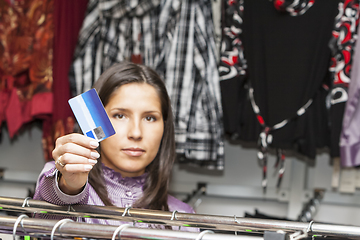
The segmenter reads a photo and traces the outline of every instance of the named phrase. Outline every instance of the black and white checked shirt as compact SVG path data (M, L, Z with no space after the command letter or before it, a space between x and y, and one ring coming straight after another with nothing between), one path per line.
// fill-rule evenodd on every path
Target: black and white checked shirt
M224 164L224 150L221 101L220 94L218 68L216 58L216 49L211 0L138 0L126 1L90 0L83 26L80 32L78 42L70 72L70 79L73 95L79 94L89 89L102 72L116 62L131 61L134 55L141 56L142 63L155 69L164 78L172 103L174 115L176 138L176 147L180 163L189 163L211 169L223 170Z

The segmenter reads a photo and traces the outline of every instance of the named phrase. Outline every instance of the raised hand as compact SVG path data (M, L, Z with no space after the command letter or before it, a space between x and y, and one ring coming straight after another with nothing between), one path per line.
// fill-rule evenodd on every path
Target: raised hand
M62 191L67 194L71 195L75 195L81 192L88 179L88 175L93 166L97 163L97 159L100 157L99 153L95 150L99 145L99 143L93 139L77 133L73 133L58 138L56 141L56 146L52 153L53 159L54 157L56 167L61 174L59 181L59 186Z

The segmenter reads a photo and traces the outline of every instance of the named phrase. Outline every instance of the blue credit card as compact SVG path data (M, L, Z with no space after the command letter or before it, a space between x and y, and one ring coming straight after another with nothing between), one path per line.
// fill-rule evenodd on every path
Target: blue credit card
M115 134L115 131L108 116L100 99L95 89L90 90L73 98L68 101L73 112L78 122L83 133L87 136L97 140L97 141L101 141L114 134Z

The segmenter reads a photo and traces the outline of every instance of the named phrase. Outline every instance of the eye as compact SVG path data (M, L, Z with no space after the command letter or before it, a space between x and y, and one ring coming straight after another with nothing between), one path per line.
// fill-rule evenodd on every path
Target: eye
M116 119L120 119L120 120L125 118L126 117L122 114L115 114L112 116Z
M150 122L152 122L156 121L156 118L152 116L146 116L145 119L145 121Z

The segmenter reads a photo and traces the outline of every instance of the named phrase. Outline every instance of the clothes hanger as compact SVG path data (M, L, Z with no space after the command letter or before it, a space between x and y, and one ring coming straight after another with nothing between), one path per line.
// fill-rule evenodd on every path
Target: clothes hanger
M311 221L308 226L307 229L306 229L302 231L298 231L293 233L289 235L289 239L292 240L297 240L301 239L306 238L308 237L308 233L311 232L312 232L312 226L314 222L312 221ZM314 239L314 236L312 236L312 239Z
M60 232L61 226L68 222L75 222L71 219L65 219L67 218L63 219L57 222L54 226L51 232L51 240L54 240L54 235L57 228L59 227L59 233L61 234Z
M176 216L176 213L179 211L175 210L172 212L172 214L171 221L176 220L178 220ZM180 225L178 230L180 231L181 230L181 226Z
M17 228L19 224L20 222L21 224L21 228L22 226L23 232L25 232L27 235L27 233L24 229L24 228L22 224L22 223L23 218L30 218L27 215L23 214L19 216L14 224L13 231L13 240L16 240L16 234Z
M28 234L25 230L22 223L23 218L28 218L30 217L25 214L23 214L19 216L14 224L13 231L13 240L17 239L16 238L16 233L19 222L21 226L24 233L27 234ZM30 197L26 197L24 200L23 205L22 203L22 208L27 207L29 207L28 200L32 198Z
M112 238L112 240L116 240L116 236L118 235L119 236L119 240L121 240L121 231L129 227L131 227L131 225L127 224L122 224L124 225L120 225L114 232Z
M196 240L202 240L202 238L205 234L209 233L213 234L214 232L210 230L206 230L201 232L200 233L197 237Z
M28 200L33 198L30 197L26 197L24 200L23 204L22 205L23 209L25 207L29 207L29 205Z
M122 217L125 217L127 213L129 217L130 216L132 215L129 213L129 209L133 208L130 206L128 207L126 207L122 215Z

